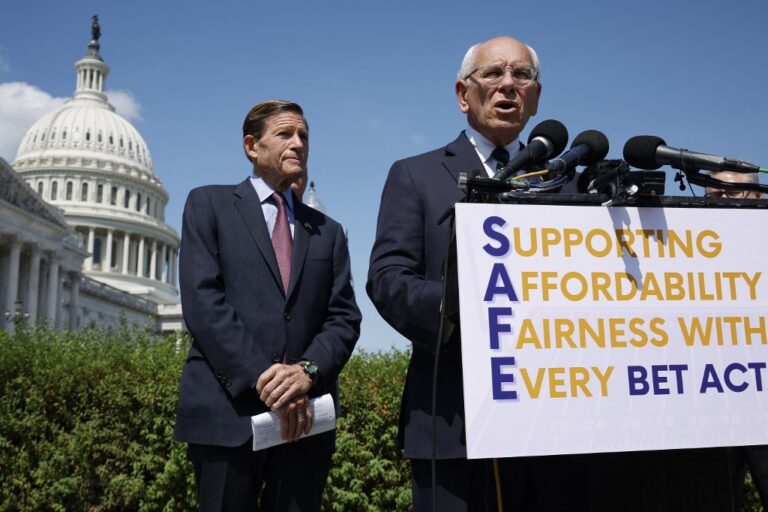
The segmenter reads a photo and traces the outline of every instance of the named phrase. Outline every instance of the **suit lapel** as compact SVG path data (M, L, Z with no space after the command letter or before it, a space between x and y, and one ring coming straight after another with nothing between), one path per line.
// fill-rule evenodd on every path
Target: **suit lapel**
M314 228L310 220L308 208L294 195L293 199L294 209L294 238L291 271L287 296L290 297L294 290L303 270L304 264L308 250L310 238Z
M247 178L237 186L235 190L235 205L242 217L246 228L254 240L260 252L272 274L276 285L283 291L282 283L274 251L259 198L251 183L249 178Z
M443 158L443 164L454 180L458 183L458 177L461 172L467 172L469 177L481 176L485 176L485 169L474 148L467 138L463 131L455 140L447 145L445 149L445 155Z
M485 176L485 169L476 151L463 132L456 139L445 147L445 155L443 156L442 163L454 182L458 183L458 177L461 172L466 172L468 177ZM455 202L463 200L464 194L457 186L454 193L455 195L451 204Z

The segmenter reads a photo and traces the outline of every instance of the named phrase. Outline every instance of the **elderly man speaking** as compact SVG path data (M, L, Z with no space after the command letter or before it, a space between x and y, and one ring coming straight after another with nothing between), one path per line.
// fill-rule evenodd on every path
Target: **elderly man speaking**
M441 272L448 248L450 232L449 223L438 224L438 220L462 195L457 186L459 173L465 172L472 176L489 176L521 150L519 136L530 118L536 114L541 91L539 58L532 48L511 37L500 37L470 47L463 60L454 88L459 108L466 115L467 125L455 140L436 150L395 162L390 171L382 195L375 243L372 252L366 290L380 313L394 328L412 342L413 349L402 401L400 423L400 443L412 466L414 510L433 510L431 469L432 443L432 383L443 287ZM542 459L466 460L461 357L458 331L454 333L441 351L436 406L436 510L495 510L499 507L512 510L546 510L548 506L531 502L531 469L543 464ZM562 499L570 511L580 509L566 488L558 487L555 492L535 491L536 498L551 502ZM556 477L551 474L545 478L550 482Z

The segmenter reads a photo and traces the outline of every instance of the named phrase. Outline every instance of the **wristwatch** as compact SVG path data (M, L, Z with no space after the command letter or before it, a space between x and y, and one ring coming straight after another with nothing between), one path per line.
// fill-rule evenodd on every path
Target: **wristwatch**
M301 366L303 370L310 378L313 385L316 383L319 376L319 369L317 365L313 362L309 360L300 360L297 364Z

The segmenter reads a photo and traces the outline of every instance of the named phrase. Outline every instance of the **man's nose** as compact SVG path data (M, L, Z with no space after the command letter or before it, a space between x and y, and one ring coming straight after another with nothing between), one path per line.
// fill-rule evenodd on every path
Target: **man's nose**
M513 74L513 70L509 69L505 69L502 76L502 79L499 85L499 88L504 91L517 91L516 83Z
M295 147L299 148L303 148L305 145L305 141L301 136L300 134L296 133L295 133L291 139L291 144Z

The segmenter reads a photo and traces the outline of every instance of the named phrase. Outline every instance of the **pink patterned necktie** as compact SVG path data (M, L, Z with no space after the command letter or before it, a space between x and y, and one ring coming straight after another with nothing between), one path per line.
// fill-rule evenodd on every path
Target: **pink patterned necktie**
M289 284L293 242L286 212L285 200L282 194L276 192L272 194L272 199L276 202L278 212L271 239L285 292L287 293Z

